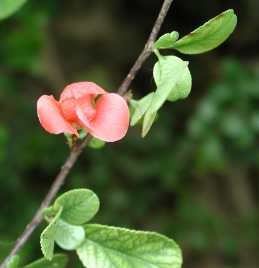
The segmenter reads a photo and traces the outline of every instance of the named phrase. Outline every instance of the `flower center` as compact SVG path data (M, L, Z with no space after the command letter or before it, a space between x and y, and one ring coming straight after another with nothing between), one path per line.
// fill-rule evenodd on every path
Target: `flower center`
M66 120L73 124L78 124L76 125L84 126L84 122L83 118L85 118L89 122L95 117L96 113L95 107L94 109L95 104L94 100L90 98L89 94L88 96L85 96L78 99L67 99L60 103L61 111L63 115ZM78 118L78 114L83 114L83 117L81 115L79 120L79 118Z
M61 111L63 115L66 120L72 123L77 121L77 116L76 112L77 104L75 99L68 99L60 103Z

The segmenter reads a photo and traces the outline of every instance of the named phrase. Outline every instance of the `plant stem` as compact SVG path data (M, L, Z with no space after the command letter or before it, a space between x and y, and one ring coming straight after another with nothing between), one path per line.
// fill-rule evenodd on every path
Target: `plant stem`
M43 201L40 206L35 215L24 231L21 235L12 249L4 260L0 267L0 268L4 268L11 257L18 252L28 239L37 226L40 224L43 219L41 212L49 206L56 194L61 187L65 180L69 172L73 166L78 157L82 151L89 142L91 138L91 135L87 135L83 140L83 141L71 149L71 153L65 162L50 189L48 193Z
M125 94L128 88L132 81L135 77L136 74L143 64L145 60L149 57L153 50L153 45L156 40L158 34L168 11L173 0L165 0L163 4L157 19L152 30L147 42L142 52L126 77L122 84L119 88L117 92L121 96Z
M24 231L18 239L16 243L9 253L3 261L0 268L4 268L11 257L19 251L39 224L42 222L43 218L41 214L42 210L48 207L54 198L64 182L67 176L81 152L87 145L92 137L88 134L81 143L72 148L71 152L61 169L45 198L41 204L35 215ZM165 0L163 4L157 19L151 33L149 38L142 52L126 77L122 84L119 88L117 92L121 96L125 94L129 86L140 68L152 52L154 43L166 15L173 0Z

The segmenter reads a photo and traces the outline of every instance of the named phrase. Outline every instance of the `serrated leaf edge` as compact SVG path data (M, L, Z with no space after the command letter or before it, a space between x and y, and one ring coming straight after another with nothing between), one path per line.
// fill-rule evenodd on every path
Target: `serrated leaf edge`
M46 250L45 252L44 246L42 242L42 240L45 238L43 237L46 231L47 232L53 225L54 224L56 225L57 222L60 217L62 210L63 206L62 208L61 206L59 210L51 222L44 230L41 234L40 239L40 243L42 252L45 258L49 260L52 260L53 256L53 251L52 254L50 254L50 257L46 255ZM53 236L53 249L54 251L54 241L55 243L54 238L54 233Z

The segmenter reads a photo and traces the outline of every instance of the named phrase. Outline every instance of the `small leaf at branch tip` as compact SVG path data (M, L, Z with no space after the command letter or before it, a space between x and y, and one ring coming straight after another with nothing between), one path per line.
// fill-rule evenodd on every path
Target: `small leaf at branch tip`
M53 213L54 213L53 206L49 206L51 207L48 207L44 209L43 210L41 214L44 218L45 217Z
M167 49L172 48L173 44L176 42L179 37L179 33L175 31L173 31L173 32L165 34L158 39L154 44L153 48L156 49Z
M236 26L237 22L237 18L232 9L229 9L210 20L203 25L193 31L189 34L180 39L173 44L172 48L182 53L187 54L197 54L206 52L215 48L224 42L234 30Z
M175 56L161 56L157 50L154 51L157 56L159 60L155 65L153 71L154 79L157 86L157 89L152 98L151 103L148 108L144 116L143 126L142 131L142 137L145 137L152 125L156 116L157 112L168 98L176 100L177 99L186 97L189 93L190 89L181 82L181 78L184 74L184 77L191 78L185 74L188 67L188 62L183 61L179 58ZM178 87L177 82L184 87ZM172 93L173 97L169 95Z

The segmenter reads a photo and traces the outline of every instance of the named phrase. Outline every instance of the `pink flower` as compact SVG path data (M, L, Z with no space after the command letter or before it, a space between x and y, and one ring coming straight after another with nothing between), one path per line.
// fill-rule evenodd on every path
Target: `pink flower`
M68 85L61 94L59 101L56 101L51 94L51 96L44 95L40 97L37 103L37 113L41 124L45 130L53 134L58 134L63 132L73 134L79 137L77 130L79 128L84 128L93 136L101 140L109 142L116 141L124 137L127 131L129 123L129 110L126 102L120 95L113 93L108 93L97 85L91 82L79 82Z

